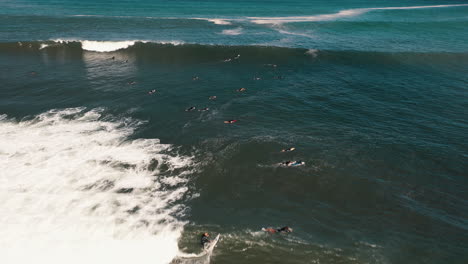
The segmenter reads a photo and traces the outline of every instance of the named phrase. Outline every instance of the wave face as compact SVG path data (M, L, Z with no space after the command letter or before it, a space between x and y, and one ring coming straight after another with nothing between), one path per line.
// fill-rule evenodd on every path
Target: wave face
M4 263L127 263L136 261L140 263L169 263L178 252L177 242L185 222L179 220L187 209L180 203L188 193L187 180L182 174L172 173L173 169L190 172L189 166L193 165L190 158L169 154L173 146L162 144L156 139L128 139L139 124L135 120L104 118L101 109L70 108L62 110L51 110L29 120L15 121L3 115L0 120L0 162L1 172L0 213L0 251ZM165 172L160 171L161 166L166 167Z
M116 41L60 40L49 41L6 43L0 43L0 53L24 55L31 53L42 54L53 57L67 56L72 58L89 60L95 54L99 60L106 60L118 54L122 59L133 58L171 64L178 64L206 62L217 63L237 63L239 60L231 60L238 55L242 55L240 62L250 64L275 62L284 64L311 63L311 57L316 61L329 61L335 63L350 61L373 61L384 64L389 63L399 63L403 61L414 63L457 64L465 64L468 54L467 52L382 52L345 50L343 51L266 46L235 46L213 45L187 44L176 42L169 43L161 42L162 43L135 40L129 41Z

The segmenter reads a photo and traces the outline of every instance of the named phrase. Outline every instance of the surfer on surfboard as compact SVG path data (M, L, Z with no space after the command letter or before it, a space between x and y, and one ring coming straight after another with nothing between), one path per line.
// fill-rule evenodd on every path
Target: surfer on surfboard
M290 233L294 230L293 229L287 226L277 229L271 228L262 228L263 231L273 234L276 233Z
M281 162L279 165L287 167L298 166L306 165L305 164L305 162L298 160L300 161L289 161Z
M201 244L204 248L205 246L205 245L209 244L211 241L209 237L209 233L206 232L202 234L201 237Z

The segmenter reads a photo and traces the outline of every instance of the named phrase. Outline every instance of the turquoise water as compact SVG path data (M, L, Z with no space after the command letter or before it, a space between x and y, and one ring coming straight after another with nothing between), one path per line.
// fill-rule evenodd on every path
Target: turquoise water
M464 263L468 262L468 228L467 164L468 4L464 1L269 1L2 1L0 5L0 177L0 251L6 263L208 263ZM200 255L199 236L202 232L221 233L221 240L211 255ZM262 227L278 227L289 225L295 232L285 235L272 235L261 232ZM305 166L287 168L278 164L288 160L303 160ZM280 153L281 149L295 147L294 152ZM223 122L236 119L234 125ZM184 111L194 105L195 111Z

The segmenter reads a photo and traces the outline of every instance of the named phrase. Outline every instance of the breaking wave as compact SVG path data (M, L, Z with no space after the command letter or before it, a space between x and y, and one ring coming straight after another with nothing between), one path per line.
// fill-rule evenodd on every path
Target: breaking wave
M71 108L60 110L51 110L28 120L16 121L4 115L0 116L0 214L0 253L4 263L164 263L169 263L178 253L178 241L185 223L183 219L187 209L183 202L189 198L188 177L194 165L190 157L177 155L171 145L161 144L158 139L128 139L141 123L130 119L117 119L104 116L102 109Z

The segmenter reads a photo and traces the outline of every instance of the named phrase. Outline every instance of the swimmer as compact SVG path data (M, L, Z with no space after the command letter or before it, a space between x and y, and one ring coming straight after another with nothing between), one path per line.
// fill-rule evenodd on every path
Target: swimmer
M246 88L241 88L235 91L239 92L243 92L246 91Z
M217 99L217 96L211 96L210 95L209 100L213 100Z
M203 112L205 111L208 111L210 109L207 107L197 110Z
M263 228L262 230L266 232L268 232L272 234L277 233L290 233L294 230L293 229L287 226L277 229L271 228Z
M151 95L157 92L156 91L155 89L152 90L147 93L150 95Z
M290 152L296 150L294 149L296 148L292 147L287 149L282 149L281 152Z
M200 240L201 246L205 247L205 245L210 243L212 241L209 238L209 234L206 232L202 234L201 237L201 242Z
M228 120L223 122L226 124L232 124L238 121L239 120Z
M196 110L196 107L192 106L193 107L190 107L185 110L186 112L190 112Z

